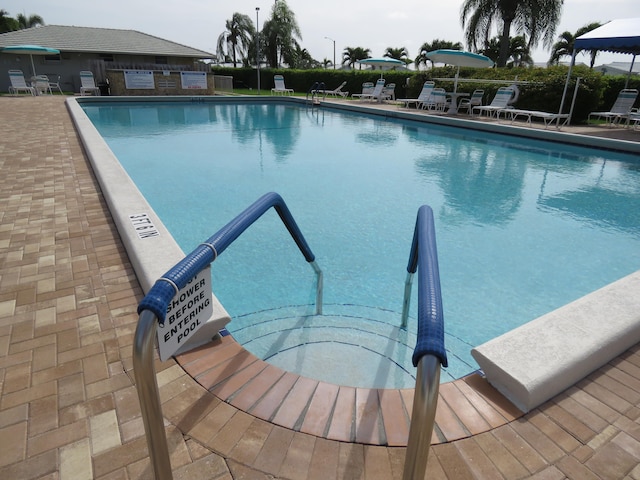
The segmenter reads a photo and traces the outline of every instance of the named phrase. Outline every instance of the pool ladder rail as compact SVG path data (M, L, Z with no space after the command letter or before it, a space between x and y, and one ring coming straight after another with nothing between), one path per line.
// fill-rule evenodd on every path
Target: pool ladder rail
M324 82L314 82L310 89L308 91L306 96L306 100L309 100L309 96L311 95L311 106L320 106L320 93L322 92L324 100L326 97L326 87Z
M253 223L272 207L276 210L301 252L316 274L316 315L322 315L323 287L323 273L315 261L315 257L308 245L283 199L275 192L263 196L184 258L156 282L138 306L139 320L133 341L133 361L134 373L152 468L157 480L172 480L172 474L154 363L155 336L158 324L164 325L167 306L177 292L202 270L208 266ZM425 205L419 209L410 255L403 307L403 325L406 329L413 274L418 270L418 338L412 359L417 371L413 410L403 476L403 480L424 478L437 404L441 365L448 366L444 344L444 327L432 208Z

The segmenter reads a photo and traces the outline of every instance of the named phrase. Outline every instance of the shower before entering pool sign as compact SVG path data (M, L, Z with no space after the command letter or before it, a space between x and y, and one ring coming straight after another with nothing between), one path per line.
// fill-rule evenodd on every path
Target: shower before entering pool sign
M164 325L159 326L157 330L157 337L161 362L172 356L178 349L182 348L195 333L213 314L211 276L210 266L201 271L192 279L176 294L168 305Z

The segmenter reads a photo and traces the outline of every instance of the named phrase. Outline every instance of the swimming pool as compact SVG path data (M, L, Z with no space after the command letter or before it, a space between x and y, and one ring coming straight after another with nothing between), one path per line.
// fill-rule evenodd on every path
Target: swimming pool
M442 380L456 378L477 368L469 353L470 348L638 269L640 263L639 166L632 156L486 134L471 139L464 130L281 104L155 104L87 106L83 108L185 251L189 251L266 191L277 191L285 198L325 273L325 315L321 318L308 318L314 293L314 277L275 217L262 219L213 264L214 292L234 318L228 329L253 352L288 367L303 363L301 374L315 376L303 368L307 357L296 347L304 343L310 356L319 356L324 367L333 358L342 369L349 354L340 350L354 332L373 338L375 348L363 346L368 355L384 355L399 366L390 386L411 386L413 369L404 367L404 343L413 349L411 324L408 333L397 330L406 265L417 208L426 202L435 211L450 366ZM385 368L376 368L376 377L385 377ZM333 355L326 356L328 342L332 342ZM366 358L355 363L370 365L373 360Z

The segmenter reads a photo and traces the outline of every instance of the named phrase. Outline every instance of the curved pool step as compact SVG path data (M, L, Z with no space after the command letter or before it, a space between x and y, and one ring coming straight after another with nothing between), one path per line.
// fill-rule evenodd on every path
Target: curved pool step
M278 367L310 378L353 387L372 388L414 388L416 370L412 363L412 355L417 341L415 321L410 321L407 330L400 328L400 312L359 305L343 305L331 304L325 306L323 315L313 315L309 306L290 306L262 311L236 317L227 327L237 341L256 356ZM449 367L441 372L441 382L454 380L475 371L477 366L468 352L466 359L452 353ZM446 345L451 346L453 351L470 351L471 345L461 345L459 340L447 334Z
M263 361L247 351L230 336L225 336L197 349L177 356L177 360L187 373L211 393L225 402L251 415L289 429L332 440L377 445L406 446L413 403L413 388L401 389L376 389L347 387L311 379L286 371ZM473 374L461 379L441 385L432 444L448 442L484 432L518 418L522 414L479 375Z

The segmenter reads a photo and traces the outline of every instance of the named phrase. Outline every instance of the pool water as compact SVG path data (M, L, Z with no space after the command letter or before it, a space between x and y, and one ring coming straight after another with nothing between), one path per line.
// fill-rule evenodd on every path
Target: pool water
M416 375L409 359L415 343L417 291L414 287L408 331L398 330L407 264L417 210L426 203L434 209L442 289L449 368L443 371L442 381L458 378L478 368L471 356L470 349L622 277L640 268L640 162L630 155L398 120L302 106L251 103L84 105L84 110L185 252L191 251L263 194L273 190L283 196L324 272L325 318L314 318L315 276L273 210L265 214L212 264L214 292L233 318L228 330L249 350L275 364L313 378L357 386L410 387Z

